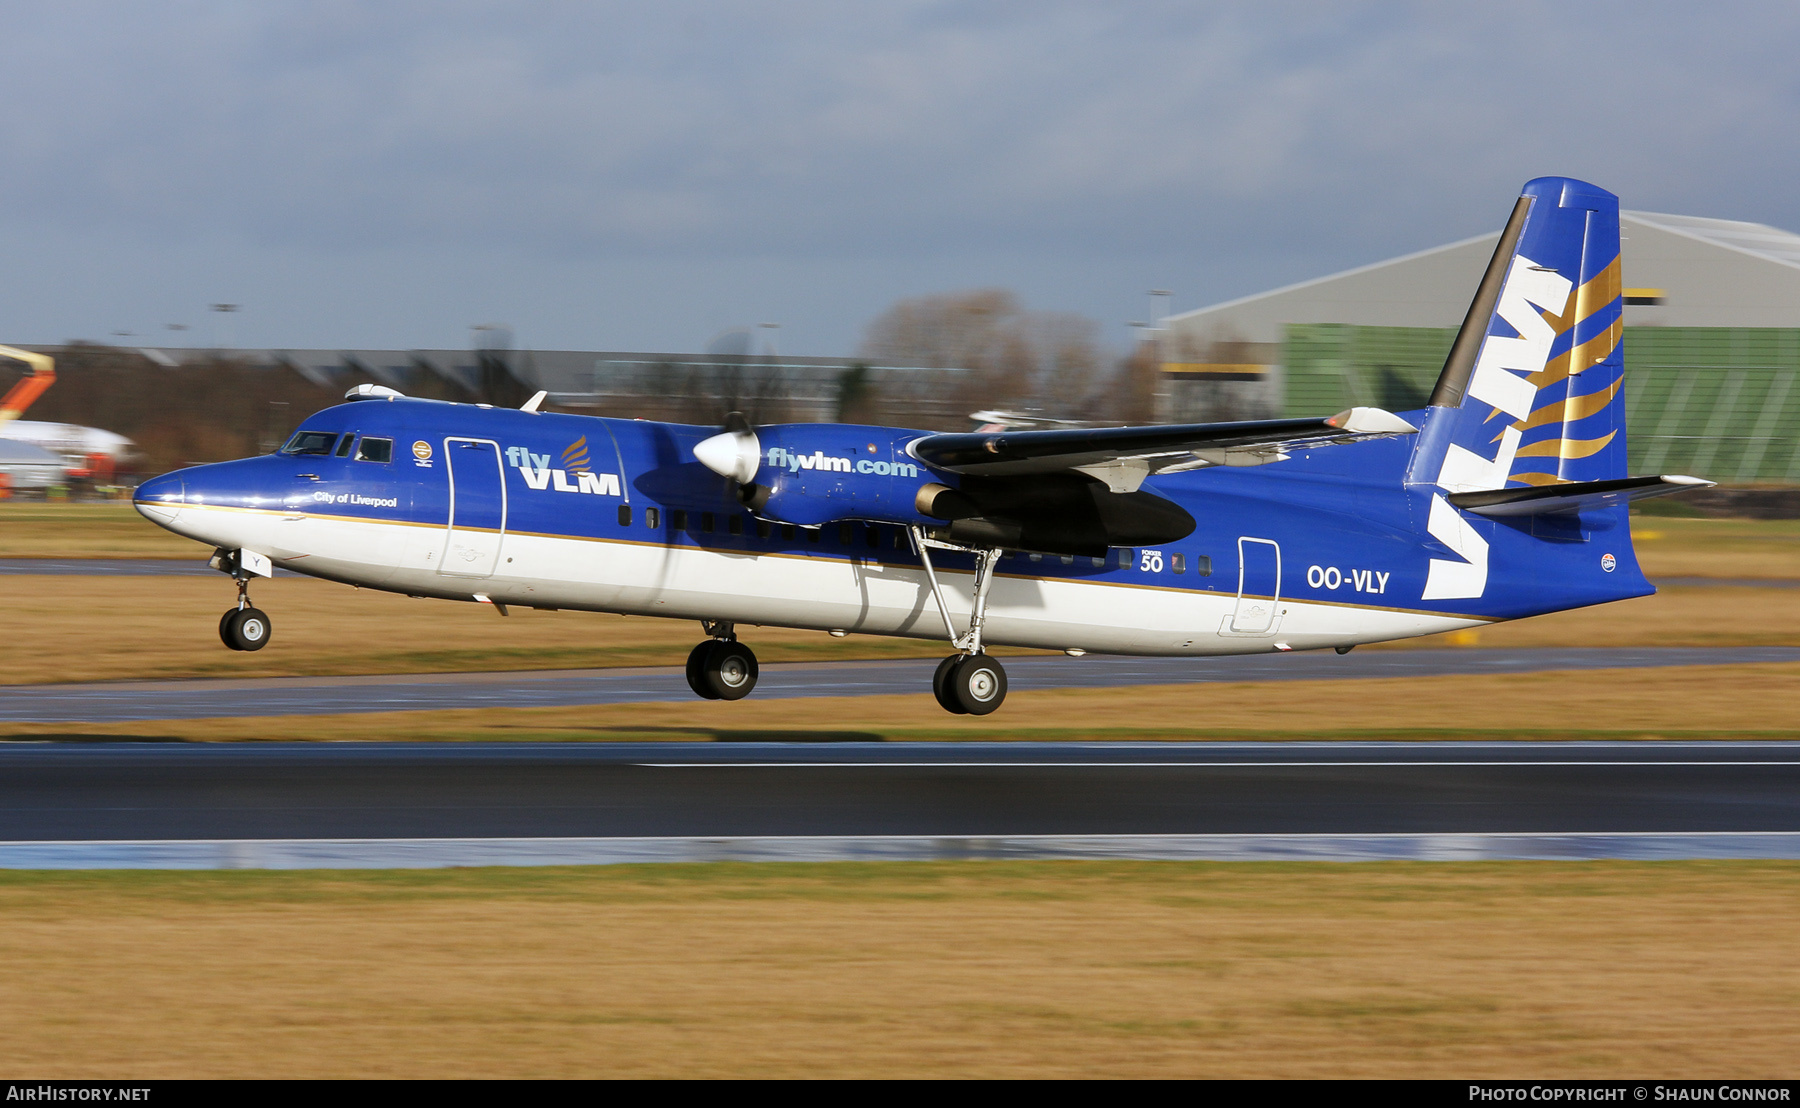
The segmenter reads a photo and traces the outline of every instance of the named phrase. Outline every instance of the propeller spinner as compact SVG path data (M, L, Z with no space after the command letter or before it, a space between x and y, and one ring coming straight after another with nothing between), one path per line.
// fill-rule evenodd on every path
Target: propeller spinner
M751 483L760 466L761 449L758 437L741 413L733 412L726 417L723 431L704 440L694 446L693 452L696 459L714 472L743 484Z

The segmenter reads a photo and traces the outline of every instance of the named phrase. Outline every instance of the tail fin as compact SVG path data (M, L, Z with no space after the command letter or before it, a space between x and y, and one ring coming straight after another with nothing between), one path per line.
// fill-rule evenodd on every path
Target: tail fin
M1409 484L1438 485L1447 493L1615 479L1627 474L1623 384L1619 211L1616 195L1572 178L1534 179L1524 187L1432 394L1428 416L1408 476Z

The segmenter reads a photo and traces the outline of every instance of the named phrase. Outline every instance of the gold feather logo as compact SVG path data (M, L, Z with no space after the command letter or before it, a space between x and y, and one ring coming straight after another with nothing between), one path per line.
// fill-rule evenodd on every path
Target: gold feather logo
M570 472L590 472L590 466L585 435L570 445L563 453L561 460L563 469Z

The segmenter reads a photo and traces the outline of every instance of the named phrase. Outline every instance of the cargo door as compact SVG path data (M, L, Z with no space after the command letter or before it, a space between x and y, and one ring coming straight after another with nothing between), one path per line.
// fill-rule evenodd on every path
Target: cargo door
M443 442L450 487L450 501L447 537L437 572L447 576L478 578L490 577L498 565L506 526L507 502L501 455L498 445L491 440L448 438Z
M1280 547L1272 540L1250 537L1239 537L1240 568L1238 597L1230 628L1232 632L1243 634L1262 634L1271 632L1274 625L1280 593L1281 575Z

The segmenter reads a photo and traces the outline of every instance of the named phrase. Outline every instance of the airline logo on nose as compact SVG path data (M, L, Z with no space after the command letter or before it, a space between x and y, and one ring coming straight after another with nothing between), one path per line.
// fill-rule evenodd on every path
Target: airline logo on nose
M557 468L551 468L551 454L533 454L525 447L507 447L505 454L508 464L519 470L527 486L531 489L610 496L622 496L619 476L612 473L596 473L591 468L584 435L563 451Z

